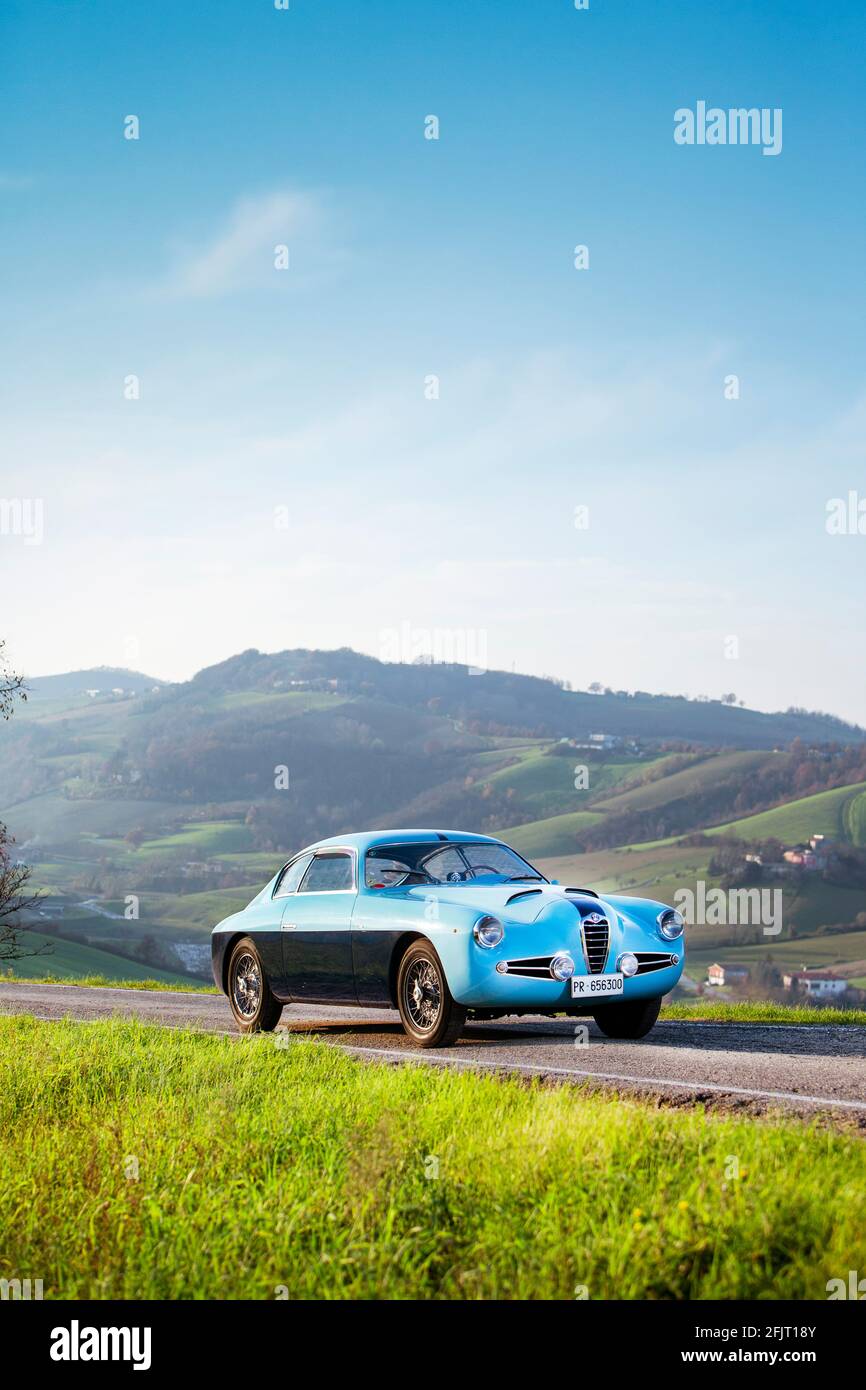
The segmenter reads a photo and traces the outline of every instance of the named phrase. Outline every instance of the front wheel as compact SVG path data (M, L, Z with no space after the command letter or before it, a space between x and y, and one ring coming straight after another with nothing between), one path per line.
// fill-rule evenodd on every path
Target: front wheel
M279 1021L282 1011L282 1006L272 993L257 949L251 938L245 937L236 944L231 954L228 971L227 992L233 1014L241 1032L248 1033L273 1030Z
M400 963L397 982L398 1007L405 1032L414 1042L423 1047L439 1047L452 1045L462 1033L468 1011L454 1000L449 990L442 965L433 947L427 941L416 941L406 951Z
M650 999L605 1006L595 1010L593 1015L598 1026L607 1037L618 1039L640 1039L648 1034L657 1020L661 1005L661 997Z

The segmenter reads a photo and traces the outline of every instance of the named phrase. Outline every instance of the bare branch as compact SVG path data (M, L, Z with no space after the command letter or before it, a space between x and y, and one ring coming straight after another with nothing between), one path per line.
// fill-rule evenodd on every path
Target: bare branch
M26 701L27 695L24 677L11 669L5 650L5 640L0 640L0 717L7 720L11 717L16 699Z

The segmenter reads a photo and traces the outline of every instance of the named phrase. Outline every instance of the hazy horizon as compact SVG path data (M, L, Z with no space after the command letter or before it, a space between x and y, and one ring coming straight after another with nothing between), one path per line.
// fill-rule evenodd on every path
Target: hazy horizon
M101 670L125 671L132 675L142 675L154 680L155 684L181 684L191 679L201 671L222 664L251 650L255 650L265 657L279 656L283 653L298 650L312 650L323 654L339 648L317 648L291 647L266 651L256 648L245 648L210 661L186 675L174 677L116 663L103 662L88 666L80 666L63 670L29 671L24 673L27 681ZM706 691L694 696L673 687L663 691L647 690L642 686L609 687L615 695L619 689L657 696L671 696L677 698L718 700L722 692ZM542 679L561 681L566 679L553 670L543 673L520 671L513 667L503 667L489 666L488 670L494 674L515 674L521 676L538 676ZM792 701L787 704L765 709L746 704L746 708L765 713L784 713L791 707L799 708ZM368 656L392 665L374 652L364 652L355 646L347 648L360 656ZM826 714L845 719L833 709L819 710L815 709L807 712ZM576 693L587 693L598 694L604 692L589 692L586 687L572 685L571 689ZM852 724L857 724L856 720L848 720Z

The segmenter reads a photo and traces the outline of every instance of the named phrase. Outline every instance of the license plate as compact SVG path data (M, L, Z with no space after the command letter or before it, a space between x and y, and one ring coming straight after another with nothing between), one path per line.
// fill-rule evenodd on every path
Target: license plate
M622 996L624 988L624 977L622 973L612 973L592 976L574 976L571 980L571 992L572 998L584 999L601 997Z

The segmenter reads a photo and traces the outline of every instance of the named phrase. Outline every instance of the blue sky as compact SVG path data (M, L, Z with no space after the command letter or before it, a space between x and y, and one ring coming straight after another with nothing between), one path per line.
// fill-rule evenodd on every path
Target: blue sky
M43 543L0 534L6 633L14 657L31 674L111 662L178 679L241 648L351 645L378 655L394 629L483 641L490 665L622 687L713 694L731 690L756 707L817 706L866 722L862 646L866 536L826 534L827 500L866 490L863 320L864 150L862 99L866 18L856 3L691 4L556 0L422 4L297 0L283 13L269 0L12 3L0 21L0 209L5 330L0 355L5 434L0 496L43 502ZM683 147L673 143L674 110L696 104L783 109L783 152L768 159L757 146ZM573 269L574 245L589 246L589 270ZM123 139L126 115L140 117L140 140ZM275 245L289 246L289 270L274 270ZM740 377L740 399L725 400L724 378ZM439 116L440 139L424 140L427 115ZM589 507L589 529L574 529L575 506ZM129 375L140 378L140 400L123 398ZM428 375L439 376L439 400L424 398Z

